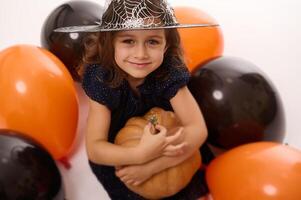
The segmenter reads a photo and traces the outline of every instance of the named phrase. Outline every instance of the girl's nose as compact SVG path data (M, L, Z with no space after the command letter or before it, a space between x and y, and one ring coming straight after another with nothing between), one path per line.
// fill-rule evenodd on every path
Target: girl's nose
M135 58L139 59L143 59L148 58L148 52L147 47L143 44L137 44L137 45L134 51Z

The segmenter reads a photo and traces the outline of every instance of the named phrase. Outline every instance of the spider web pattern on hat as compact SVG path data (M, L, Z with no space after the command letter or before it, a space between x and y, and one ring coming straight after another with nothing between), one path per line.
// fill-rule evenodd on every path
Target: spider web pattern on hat
M103 32L109 31L132 30L154 29L169 28L182 28L203 27L207 27L218 26L218 24L212 23L204 23L192 24L194 23L182 24L178 23L175 16L174 11L170 5L168 4L167 0L108 0L105 7L107 11L103 14L101 22L95 22L95 25L72 26L68 27L61 27L54 30L56 32Z
M102 21L101 28L108 29L131 29L161 27L170 26L174 26L178 24L176 18L175 18L173 9L171 8L165 0L161 1L156 1L159 3L154 3L154 0L114 0L110 1L110 5L113 12L111 16L108 17L111 21Z

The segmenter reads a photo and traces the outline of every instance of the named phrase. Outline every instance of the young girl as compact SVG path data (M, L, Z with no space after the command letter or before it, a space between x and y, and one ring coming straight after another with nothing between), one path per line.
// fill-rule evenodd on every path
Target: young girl
M96 32L87 39L85 45L86 51L83 60L86 65L82 83L84 89L90 100L90 106L86 134L86 144L89 161L92 170L112 199L132 200L144 198L127 189L124 183L138 185L142 183L153 175L165 169L179 164L192 155L204 142L207 136L207 132L201 111L186 85L189 80L189 73L183 61L182 51L179 34L176 28L182 27L209 26L209 24L185 25L178 24L171 8L164 0L112 0L102 18L102 22L98 25L92 26L63 28L58 31L71 32L83 31L88 32ZM154 127L150 124L145 126L142 138L137 147L130 148L114 145L114 139L117 133L130 117L143 115L153 107L160 107L164 109L173 111L179 118L183 126L174 136L167 136L165 127L158 125ZM189 185L177 194L168 198L194 200L205 194L202 182L203 174L197 172ZM151 128L155 128L160 132L156 135L151 134Z

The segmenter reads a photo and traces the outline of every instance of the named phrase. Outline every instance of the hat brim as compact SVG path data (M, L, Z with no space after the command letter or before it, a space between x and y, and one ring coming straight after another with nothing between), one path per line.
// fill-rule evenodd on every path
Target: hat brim
M180 28L187 28L206 27L212 27L219 26L219 24L209 23L211 24L180 24L168 26L156 26L148 27L120 28L104 28L99 25L93 25L77 26L63 27L55 29L54 32L74 33L75 32L99 32L116 31L120 31L139 30L146 30L161 29Z

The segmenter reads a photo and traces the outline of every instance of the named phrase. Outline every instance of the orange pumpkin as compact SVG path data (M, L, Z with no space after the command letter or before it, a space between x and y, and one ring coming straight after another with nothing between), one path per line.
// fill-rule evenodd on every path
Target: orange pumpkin
M175 194L182 189L188 184L195 173L199 168L201 164L201 157L199 151L198 151L186 160L178 165L167 169L155 175L140 185L138 186L126 185L129 189L145 198L150 199L158 199L170 196ZM116 137L115 144L116 144L128 147L132 147L138 145L142 135L144 127L149 121L163 125L167 128L167 134L170 135L174 134L177 129L180 125L180 122L173 112L167 111L160 108L153 108L147 113L142 117L134 117L129 119L125 125L119 132Z

